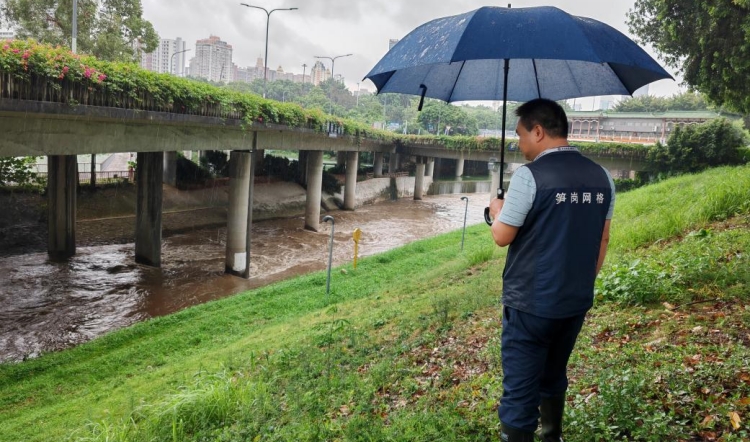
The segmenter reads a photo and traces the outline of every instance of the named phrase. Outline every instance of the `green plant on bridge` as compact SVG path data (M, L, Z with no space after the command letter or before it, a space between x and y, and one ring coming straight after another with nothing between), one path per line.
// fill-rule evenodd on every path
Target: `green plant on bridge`
M343 129L343 135L353 136L357 145L366 140L387 144L399 142L405 144L426 144L454 150L499 150L500 140L496 138L482 138L471 136L433 136L403 135L373 128L361 122L331 116L318 109L304 109L295 103L278 103L259 96L188 79L147 71L132 63L102 61L87 55L74 54L64 48L39 44L31 40L5 41L0 47L0 97L19 99L164 112L241 120L243 128L249 129L256 125L270 125L275 124L327 133L330 123ZM595 149L603 149L616 155L645 150L642 146L627 148L601 145Z

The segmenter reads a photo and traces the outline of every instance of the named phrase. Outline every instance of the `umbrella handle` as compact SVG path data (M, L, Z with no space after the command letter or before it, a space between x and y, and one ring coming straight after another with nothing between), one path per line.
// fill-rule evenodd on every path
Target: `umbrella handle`
M491 226L494 220L491 218L490 213L490 208L486 207L484 211L484 215L485 221L487 224ZM497 189L497 198L500 199L504 199L504 191L502 187Z

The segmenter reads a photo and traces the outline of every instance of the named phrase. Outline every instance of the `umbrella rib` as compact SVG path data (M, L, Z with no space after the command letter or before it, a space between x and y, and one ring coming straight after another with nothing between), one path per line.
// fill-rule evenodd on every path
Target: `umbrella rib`
M535 59L532 59L532 62L534 70L534 76L536 84L538 96L538 98L542 98L540 88L538 75L536 62Z
M449 104L452 100L456 85L464 67L466 63L466 61L461 61L461 66L457 75L456 76L453 86L450 90L450 94L447 101Z

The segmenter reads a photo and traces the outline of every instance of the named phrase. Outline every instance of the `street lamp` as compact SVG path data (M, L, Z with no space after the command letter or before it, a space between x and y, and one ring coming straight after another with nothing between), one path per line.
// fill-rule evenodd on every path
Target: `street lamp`
M267 17L265 47L264 70L264 90L263 97L266 98L267 84L268 58L268 41L269 29L270 15L275 11L291 11L299 9L297 8L279 8L273 9L269 11L265 8L251 5L245 3L241 3L242 6L263 10L267 15Z
M74 0L73 3L72 29L72 34L71 49L73 53L77 53L77 27L78 5L78 0Z
M356 103L356 107L358 107L359 98L360 92L360 82L357 82L357 86L358 86L357 90Z
M192 49L187 49L179 51L173 53L170 59L170 63L169 70L171 74L173 71L173 64L175 55L176 55L190 51Z
M350 54L339 55L334 57L322 56L314 56L314 58L323 59L327 59L331 60L332 64L331 73L331 79L334 80L334 70L335 60L339 58L345 57L353 55L354 54L348 53Z

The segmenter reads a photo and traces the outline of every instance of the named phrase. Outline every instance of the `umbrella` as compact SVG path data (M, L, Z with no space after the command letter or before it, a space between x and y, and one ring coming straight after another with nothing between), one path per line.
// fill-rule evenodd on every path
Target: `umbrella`
M598 95L630 95L639 88L658 79L672 78L655 60L629 38L610 26L590 18L574 16L554 7L505 8L499 7L483 7L463 14L436 19L419 26L398 42L365 77L374 83L379 93L400 93L420 96L420 111L425 96L449 102L476 100L503 100L501 145L501 165L504 164L506 102L545 98L557 100ZM503 198L503 183L501 178L497 197Z

